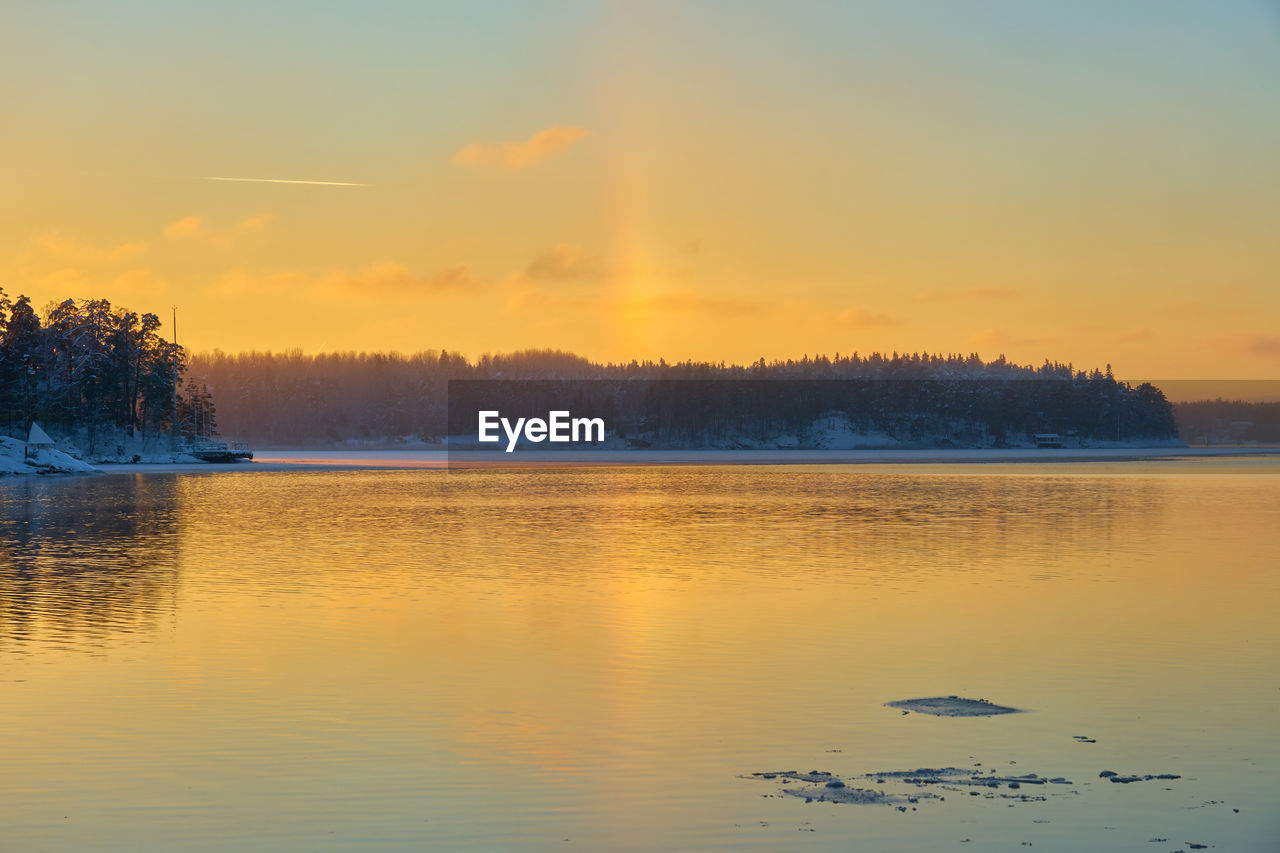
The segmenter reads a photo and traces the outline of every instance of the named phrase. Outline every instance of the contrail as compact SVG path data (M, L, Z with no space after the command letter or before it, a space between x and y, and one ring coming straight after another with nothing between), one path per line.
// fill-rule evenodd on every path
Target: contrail
M233 177L206 177L205 180L231 182L255 182L285 184L319 185L326 186L370 187L375 185L364 183L298 180Z

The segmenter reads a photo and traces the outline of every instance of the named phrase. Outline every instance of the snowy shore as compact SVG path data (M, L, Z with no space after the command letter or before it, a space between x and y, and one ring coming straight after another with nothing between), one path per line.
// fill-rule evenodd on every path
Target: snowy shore
M588 465L730 465L899 464L1110 462L1280 454L1280 447L1161 447L1108 448L841 450L639 450L583 452L563 451L524 451L508 455L497 452L457 451L448 456L447 465L453 467ZM446 454L438 454L443 462Z
M94 467L69 454L51 447L28 447L27 443L16 439L0 436L0 475L28 475L58 473L96 473Z
M667 450L523 451L517 453L428 450L332 450L282 449L257 452L254 462L246 466L223 466L238 471L249 467L275 470L304 467L313 468L399 469L508 466L513 467L694 465L953 464L1079 462L1116 462L1194 458L1223 458L1280 454L1280 446L1254 446L1178 447L1152 447L1019 449L808 450Z
M338 450L282 449L257 452L255 460L218 464L180 456L174 461L147 459L138 462L89 464L62 451L42 448L28 458L24 442L0 437L0 477L45 474L122 474L270 472L305 470L396 470L486 467L671 466L705 465L950 464L1110 462L1242 457L1280 454L1280 446L1055 448L859 450L724 450L716 449L674 450L522 451L517 453L429 450Z

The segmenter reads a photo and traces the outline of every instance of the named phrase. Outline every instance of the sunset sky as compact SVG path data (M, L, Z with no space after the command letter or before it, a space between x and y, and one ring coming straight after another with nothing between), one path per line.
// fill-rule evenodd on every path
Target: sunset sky
M1124 376L1276 378L1280 373L1280 4L1273 0L1038 2L1007 0L881 2L75 3L7 2L0 34L0 287L35 301L92 296L164 316L177 304L180 342L194 350L447 350L468 354L552 346L607 360L667 357L740 361L877 350L967 352L1115 367Z

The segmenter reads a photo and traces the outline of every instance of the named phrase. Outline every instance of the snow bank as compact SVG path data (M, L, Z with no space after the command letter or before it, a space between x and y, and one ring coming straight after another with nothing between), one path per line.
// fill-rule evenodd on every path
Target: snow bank
M902 443L886 433L875 431L859 432L843 413L834 413L819 418L814 421L811 428L811 439L814 449L848 450L859 449L894 449L902 447Z
M0 474L25 475L44 473L97 473L97 469L81 460L63 451L50 448L40 448L28 456L26 443L12 438L0 437Z

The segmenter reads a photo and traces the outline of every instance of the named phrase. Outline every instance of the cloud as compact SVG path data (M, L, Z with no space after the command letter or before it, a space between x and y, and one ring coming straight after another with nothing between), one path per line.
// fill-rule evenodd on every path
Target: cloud
M193 240L197 239L220 248L229 248L242 238L262 231L277 218L272 214L261 214L242 220L227 231L215 231L205 227L201 215L192 215L176 221L167 226L163 232L165 237L170 240Z
M702 251L703 247L703 242L701 238L693 238L680 245L678 249L679 254L690 257L698 256Z
M961 301L965 302L988 301L1010 299L1019 297L1021 293L1014 289L990 286L972 287L940 290L928 289L919 292L916 297L918 301L935 302L944 302Z
M678 290L639 299L628 300L624 304L627 308L675 313L707 313L730 317L746 316L759 314L765 306L760 303L744 300L704 296L684 290Z
M510 169L518 169L570 148L579 140L588 135L589 131L581 127L557 125L541 131L521 142L486 143L474 142L464 147L453 155L454 162L477 166L493 166Z
M1015 342L1008 334L998 329L991 328L982 330L970 336L967 343L976 346L981 346L998 348L1011 345Z
M250 294L257 290L270 291L292 290L301 296L306 294L333 299L345 299L355 296L401 297L478 289L483 285L465 266L450 266L429 274L417 274L399 263L383 262L355 271L337 269L316 277L304 272L287 270L266 274L254 274L240 268L230 271L209 288L211 294L224 296Z
M1118 344L1138 342L1150 338L1152 334L1150 328L1143 327L1125 331L1112 336L1111 341Z
M22 287L45 293L82 295L101 292L121 267L150 251L150 244L146 242L126 243L111 247L102 247L78 241L56 232L31 235L25 250L17 260L16 271L23 281Z
M428 274L417 274L399 263L383 262L355 271L336 269L317 276L302 271L284 270L268 273L257 273L238 267L224 274L206 289L209 294L217 296L239 296L260 293L288 293L303 298L310 296L338 300L361 296L375 296L384 298L409 297L480 289L484 285L465 265L450 266Z
M206 290L210 295L223 297L256 296L287 291L300 292L310 286L312 280L305 273L294 271L282 271L266 274L254 274L240 267L231 270L212 283Z
M1012 336L1000 329L990 328L979 331L969 337L968 343L974 346L995 349L1010 347L1037 346L1056 342L1056 339L1048 337L1018 337Z
M392 292L402 292L413 288L416 279L407 267L393 263L380 263L356 272L336 271L327 275L320 283L322 289L330 288L350 292L368 294L386 294Z
M480 284L465 266L452 266L430 274L416 274L401 264L387 262L373 265L357 272L334 271L319 281L319 289L330 291L336 290L348 293L386 295L406 295L457 290L473 289Z
M61 294L89 292L94 287L94 282L86 272L80 268L66 267L42 273L27 271L28 282L47 292Z
M144 268L128 270L114 277L110 282L109 290L118 299L144 298L152 300L162 297L169 292L169 283L154 276L152 270Z
M688 290L671 290L646 296L631 297L567 294L561 291L521 285L516 279L514 289L509 291L504 308L510 313L539 309L561 311L572 310L610 314L644 312L683 314L701 313L718 315L722 317L741 317L761 314L769 305L765 303L729 298L701 295Z
M1239 354L1267 358L1275 358L1280 357L1280 335L1261 333L1242 333L1216 337L1208 341L1209 345L1218 349Z
M847 327L860 328L894 325L899 324L901 321L889 315L870 312L864 309L855 307L839 312L834 318L836 324Z
M428 290L437 291L476 289L483 286L482 282L474 276L465 265L455 265L443 269L423 280Z
M240 235L258 232L264 229L277 218L274 214L260 214L255 216L247 218L236 225L233 233Z
M76 241L57 233L46 233L33 236L30 240L31 248L27 254L26 261L34 260L33 253L37 253L47 258L67 262L98 264L119 263L136 257L148 251L151 243L145 242L128 243L108 248L103 248Z
M50 243L42 241L47 248L52 248L54 255L41 254L32 249L20 260L18 268L24 280L24 289L30 289L37 293L53 294L60 299L68 296L103 298L116 302L156 298L168 292L169 282L156 278L149 268L121 268L120 262L134 257L144 251L136 247L143 244L130 244L114 249L100 249L66 241L57 240ZM77 263L64 263L69 259Z
M201 234L203 228L202 223L202 216L192 215L176 221L167 226L163 232L166 239L177 240L195 237Z
M554 279L577 278L596 273L596 269L584 259L582 251L576 247L568 244L562 244L535 257L526 270L526 276L533 279Z

